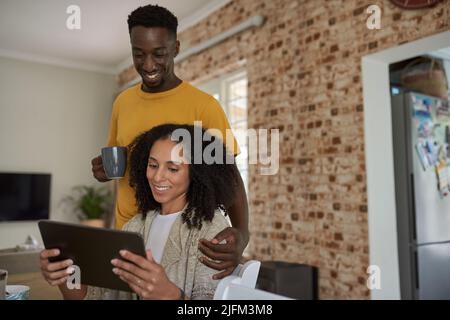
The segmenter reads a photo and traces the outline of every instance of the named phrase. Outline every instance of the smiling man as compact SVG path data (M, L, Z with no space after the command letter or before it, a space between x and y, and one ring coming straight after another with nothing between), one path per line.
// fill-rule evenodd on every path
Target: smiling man
M225 143L232 146L235 156L240 152L236 141L226 141L226 131L230 128L225 113L217 101L211 96L195 88L187 82L178 78L174 72L174 59L179 52L180 43L177 39L177 18L165 8L155 5L147 5L132 12L128 18L128 25L134 66L142 79L141 83L126 90L119 95L114 103L109 131L108 146L127 146L141 133L159 125L167 123L184 124L192 124L201 120L203 128L219 130L225 138ZM248 223L248 210L246 194L243 182L239 180L235 202L228 211L233 226L222 231L212 241L200 240L199 248L209 259L201 258L204 264L221 272L215 275L216 280L228 275L235 269L249 240ZM133 189L129 185L129 167L125 177L118 181L118 193L115 212L116 226L119 229L137 213ZM92 169L94 177L101 182L107 181L100 155L92 160ZM222 244L223 239L227 242ZM236 170L236 165L232 164Z

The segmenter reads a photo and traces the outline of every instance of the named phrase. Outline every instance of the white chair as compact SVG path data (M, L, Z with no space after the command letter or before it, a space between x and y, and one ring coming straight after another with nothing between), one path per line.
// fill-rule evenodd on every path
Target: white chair
M251 260L243 265L238 265L238 266L231 275L224 278L220 281L215 291L214 300L291 300L290 298L274 294L264 291L255 288L261 263L255 260Z

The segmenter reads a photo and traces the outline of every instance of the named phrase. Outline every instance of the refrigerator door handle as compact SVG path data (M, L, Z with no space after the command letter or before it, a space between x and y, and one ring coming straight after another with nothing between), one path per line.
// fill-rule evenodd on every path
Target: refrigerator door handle
M417 243L417 238L416 221L415 217L416 213L415 193L414 177L413 173L410 174L411 195L411 205L410 220L413 224L409 227L412 227L412 233L413 239L412 239L415 244Z
M417 249L414 249L414 266L415 270L414 274L415 280L415 285L416 291L415 296L418 297L418 291L420 286L419 283L419 273L418 258L418 254Z

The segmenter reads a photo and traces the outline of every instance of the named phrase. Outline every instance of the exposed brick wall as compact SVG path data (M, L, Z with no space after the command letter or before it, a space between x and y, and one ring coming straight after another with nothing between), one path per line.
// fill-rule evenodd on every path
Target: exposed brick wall
M365 55L449 29L450 0L445 1L432 9L413 11L399 9L386 0L353 1L333 0L290 1L286 0L235 0L210 16L205 20L179 35L183 46L191 46L225 30L255 14L262 14L268 19L263 26L240 34L179 64L176 71L181 78L190 81L205 80L244 65L248 73L249 85L249 110L248 119L250 128L277 128L281 129L280 160L280 172L273 176L261 176L257 166L250 166L249 192L251 235L250 251L256 259L282 260L317 265L320 270L320 298L369 298L369 292L366 286L366 269L369 263L366 182L364 156L363 113L361 58ZM382 8L382 30L370 30L366 28L366 8L373 3Z

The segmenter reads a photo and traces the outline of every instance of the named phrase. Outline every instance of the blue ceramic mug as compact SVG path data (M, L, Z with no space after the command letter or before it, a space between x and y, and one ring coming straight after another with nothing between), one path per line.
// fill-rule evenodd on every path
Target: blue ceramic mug
M126 171L127 159L127 147L113 146L115 147L110 147L102 148L101 153L103 165L106 175L110 179L119 179L124 177Z

